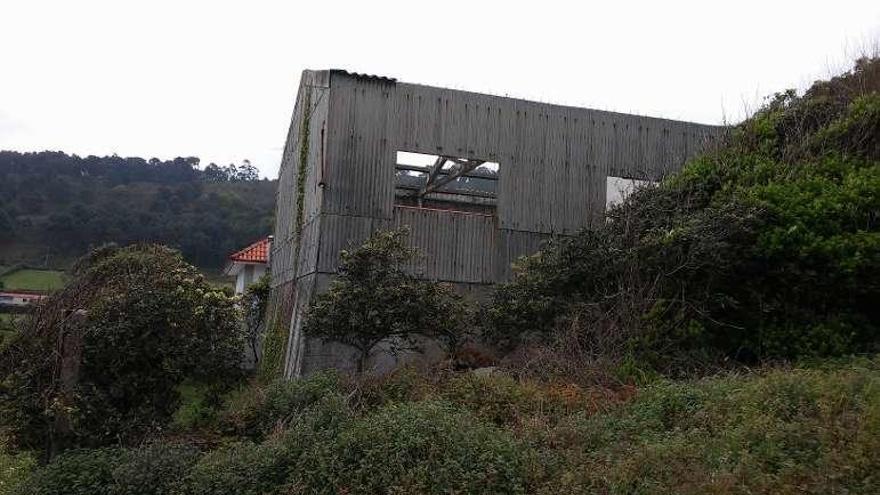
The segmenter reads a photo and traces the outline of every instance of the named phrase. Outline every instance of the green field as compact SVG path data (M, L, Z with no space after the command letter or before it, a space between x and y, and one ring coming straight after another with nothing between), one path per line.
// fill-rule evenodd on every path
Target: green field
M65 282L64 273L60 271L52 270L20 269L7 274L0 278L5 289L10 290L16 289L23 290L49 291L58 289L64 286Z

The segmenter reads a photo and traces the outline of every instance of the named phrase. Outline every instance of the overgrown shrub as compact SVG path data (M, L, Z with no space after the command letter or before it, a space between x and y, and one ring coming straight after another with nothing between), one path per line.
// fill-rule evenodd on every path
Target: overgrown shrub
M523 470L525 455L524 448L505 432L484 423L472 415L444 402L423 402L390 404L347 425L329 445L313 452L312 462L321 466L305 484L307 492L364 494L379 493L525 493Z
M417 254L406 242L407 230L375 232L362 246L341 253L338 274L327 291L317 296L309 308L303 329L305 334L348 345L358 351L357 370L362 370L371 351L380 343L386 343L393 354L403 350L419 350L418 336L430 338L442 343L450 353L464 340L469 317L469 309L458 294L444 284L420 279L406 270L406 264Z
M287 422L260 443L240 443L218 450L202 458L186 478L182 492L195 494L232 493L250 494L275 493L520 493L523 489L524 451L507 433L448 403L431 401L389 404L361 414L351 408L343 395L323 394L308 406L285 407Z
M182 480L199 459L200 451L193 446L156 443L128 451L125 455L123 462L112 471L113 480L112 489L112 495L173 495L179 493L179 486Z
M314 374L301 380L277 380L265 385L256 383L237 389L227 396L221 416L221 422L238 434L257 438L267 434L274 430L281 429L297 414L321 400L340 391L340 375L332 369Z
M201 453L194 447L181 444L172 444L160 442L132 449L111 448L72 450L59 455L46 465L32 472L31 476L18 488L17 494L65 495L88 494L121 495L167 495L178 494L185 489L183 481L200 459Z
M832 370L777 370L749 377L735 375L692 382L665 382L656 384L620 409L593 415L575 415L555 429L546 444L554 447L546 455L564 454L561 471L549 473L539 493L872 493L876 488L879 459L874 453L880 444L880 392L876 360L867 368L855 363Z
M124 462L125 450L116 448L103 448L86 450L72 450L60 455L47 465L33 472L27 481L21 484L14 493L18 495L114 495L114 470Z
M107 247L95 251L76 266L72 283L39 306L24 322L14 341L0 353L0 369L3 379L0 389L0 421L13 432L19 446L41 449L50 443L50 452L74 446L93 446L137 441L169 421L179 401L178 385L188 379L206 383L230 383L238 376L243 342L237 312L232 295L209 286L194 267L185 263L177 252L160 246L140 245L125 248Z
M340 430L348 424L352 414L344 398L338 395L328 395L301 410L287 414L289 423L284 430L280 429L260 443L245 441L226 446L205 456L194 466L181 485L181 494L204 495L236 493L259 495L271 493L330 493L331 488L322 484L328 465L323 461L328 450L333 448L333 442Z
M877 357L813 362L805 367L768 369L685 381L659 380L623 398L606 397L596 391L497 376L478 377L467 374L416 377L411 373L386 382L393 389L381 397L401 397L374 407L363 400L352 404L354 382L321 397L289 414L288 419L258 442L238 439L205 454L185 445L155 443L139 449L82 450L67 452L36 471L12 493L61 494L73 493L209 495L213 494L532 493L665 493L674 494L731 493L875 493L880 457L880 363Z
M415 401L436 397L439 386L438 382L445 378L444 373L427 373L412 366L401 366L385 374L364 374L349 377L345 386L351 390L352 401L357 408L364 409L371 409L389 404L389 403Z
M226 384L206 384L194 382L185 382L177 387L180 397L179 406L172 416L172 424L175 429L182 431L189 431L209 427L216 423L218 413L221 408L224 397L224 392L228 392Z
M229 445L206 455L196 464L183 481L179 490L180 495L224 495L233 493L237 495L261 495L278 492L287 479L289 467L278 442L266 442L259 444L248 442L242 442Z
M489 313L496 342L513 347L532 337L543 339L557 331L575 329L586 360L612 356L617 363L634 362L665 371L685 371L722 362L724 357L742 361L779 357L826 356L875 351L880 343L880 313L874 303L880 296L880 160L880 59L861 59L852 71L830 81L817 83L802 97L786 91L733 131L725 142L687 164L683 171L654 187L644 187L608 213L608 222L591 231L553 242L541 252L521 262L515 280L499 288Z
M443 384L442 396L451 402L463 406L480 418L499 425L513 425L521 418L550 412L556 405L547 400L541 387L529 382L521 382L507 375L497 375L481 376L469 373L453 377Z
M18 489L20 484L24 482L30 475L36 466L36 460L30 452L15 452L8 449L4 440L0 439L0 495L9 495L15 493Z

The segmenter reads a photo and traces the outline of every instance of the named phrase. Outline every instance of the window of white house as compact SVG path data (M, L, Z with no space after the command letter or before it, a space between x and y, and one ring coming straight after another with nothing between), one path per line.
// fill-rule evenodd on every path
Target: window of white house
M395 204L406 206L495 214L497 204L499 163L484 160L443 155L432 155L402 151L396 153L395 176Z

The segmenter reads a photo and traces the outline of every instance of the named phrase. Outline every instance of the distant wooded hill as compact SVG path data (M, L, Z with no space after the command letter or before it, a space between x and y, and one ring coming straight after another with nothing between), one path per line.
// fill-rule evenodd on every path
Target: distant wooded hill
M0 151L0 265L25 264L64 268L93 246L109 242L124 244L141 241L158 242L180 249L188 261L205 268L220 268L227 254L269 233L272 225L276 180L260 180L256 168L246 161L241 165L218 166L213 163L200 170L198 158L190 157L165 161L153 159L90 156L85 158L60 152L25 153Z

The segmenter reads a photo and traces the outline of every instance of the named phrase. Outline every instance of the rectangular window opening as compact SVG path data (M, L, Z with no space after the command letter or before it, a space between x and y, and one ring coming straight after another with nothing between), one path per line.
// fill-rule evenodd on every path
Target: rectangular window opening
M405 206L491 214L495 214L497 205L499 163L479 159L458 157L446 155L433 155L403 151L398 151L396 155L395 174L395 204Z
M634 191L639 188L655 184L657 183L649 180L631 178L608 176L606 179L606 192L605 211L607 212L610 208L621 203Z

